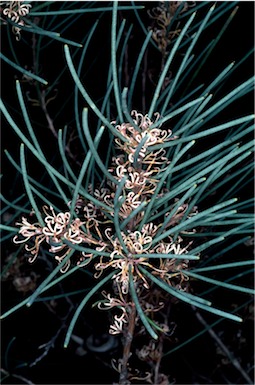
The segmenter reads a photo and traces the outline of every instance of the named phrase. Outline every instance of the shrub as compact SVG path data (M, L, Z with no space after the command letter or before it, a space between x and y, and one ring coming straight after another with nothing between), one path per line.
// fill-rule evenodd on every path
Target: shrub
M43 279L34 278L31 294L1 315L5 318L23 306L32 306L46 290L65 285L66 278L83 272L88 278L84 280L85 295L77 306L68 313L68 324L65 328L64 346L68 347L81 313L94 306L109 312L109 335L122 335L123 352L112 364L119 373L119 383L124 385L138 380L157 384L170 383L169 374L160 371L161 359L180 346L170 339L175 330L170 314L181 302L189 305L208 329L199 309L215 315L214 324L225 318L233 322L242 322L239 310L251 302L250 297L254 290L236 281L250 272L254 261L244 256L232 257L233 249L250 240L253 233L252 196L243 192L252 181L253 124L254 116L247 105L240 111L235 107L247 99L253 88L253 77L233 83L235 71L250 57L251 51L238 63L219 64L214 71L212 53L238 9L234 2L210 3L177 2L146 4L149 11L145 12L143 3L43 2L2 2L2 16L6 30L5 40L9 43L0 56L7 65L15 69L17 93L1 102L1 110L7 124L6 130L13 130L20 143L19 161L7 148L5 154L16 170L19 184L22 177L24 193L18 184L3 200L2 242L10 240L20 246L8 260L3 272L4 277L23 256L36 266L37 260L44 263ZM231 309L227 302L217 306L211 293L219 287L223 293L229 291L244 293L246 299L238 309ZM33 62L27 67L27 52L32 41ZM239 368L240 373L250 382L249 376ZM208 39L212 32L217 31L214 40ZM68 290L63 296L70 298Z

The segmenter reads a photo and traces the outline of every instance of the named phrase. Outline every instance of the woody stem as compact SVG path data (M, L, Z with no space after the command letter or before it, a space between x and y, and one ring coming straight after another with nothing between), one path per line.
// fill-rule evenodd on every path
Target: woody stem
M130 313L129 318L129 320L124 338L123 345L123 355L121 369L119 380L119 385L127 385L129 384L128 377L128 362L130 355L131 346L133 338L135 326L136 310L135 306L136 305L132 304Z

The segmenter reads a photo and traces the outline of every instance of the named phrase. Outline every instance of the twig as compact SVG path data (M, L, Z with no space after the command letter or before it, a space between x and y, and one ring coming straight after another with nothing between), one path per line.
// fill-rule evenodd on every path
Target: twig
M210 335L216 342L221 349L223 353L227 356L229 360L235 368L239 371L242 376L246 380L248 384L253 384L253 382L241 366L237 359L236 359L226 346L213 330L211 327L209 330L209 326L202 316L194 306L192 306L192 308L195 312L195 314L198 320L207 328Z
M43 353L32 362L29 366L30 367L34 366L46 356L49 352L49 350L55 347L55 343L60 333L64 327L66 325L62 325L55 335L46 343L43 344L38 347L38 349L44 349Z
M35 82L35 85L37 92L40 105L43 111L48 124L48 126L53 135L57 140L58 138L58 133L54 125L52 118L51 118L47 109L47 105L48 103L51 99L46 100L46 90L41 90L41 89L38 82ZM37 60L36 52L36 48L37 40L35 34L33 34L32 41L33 66L34 73L37 74L39 66L39 64ZM70 149L69 144L65 145L65 150L68 155L76 164L80 166L80 164L72 153ZM37 23L39 23L39 19L38 18ZM54 99L55 97L51 98Z
M55 138L58 139L58 135L57 131L54 126L53 121L50 116L47 109L47 102L45 98L45 95L46 91L44 90L42 91L40 91L40 99L41 107L45 115L46 119L48 123L48 126ZM65 150L69 157L71 159L78 165L80 166L80 163L78 162L73 154L70 149L69 145L68 143L65 147Z
M25 383L31 385L35 385L33 382L24 377L20 375L14 374L12 374L12 377L16 378L23 381Z
M136 309L134 304L132 304L128 325L125 335L123 345L124 346L123 351L123 355L121 369L119 380L119 385L129 385L128 376L128 362L130 355L131 345L133 338L134 331L135 327Z
M33 382L24 377L20 375L14 374L10 374L9 372L2 368L0 368L0 371L7 376L6 377L6 378L11 376L12 377L16 378L23 381L25 383L31 385L36 385Z
M164 346L165 334L163 333L161 334L160 335L157 349L158 353L158 358L154 368L154 382L155 384L159 384L160 380L160 376L162 376L162 373L159 372L160 366L163 356L163 350ZM170 318L171 304L172 303L168 302L168 306L166 308L164 316L164 322L167 326L168 322L169 318Z
M159 382L159 372L160 364L162 359L163 349L163 344L164 340L163 335L161 335L159 340L157 349L158 353L158 358L154 368L154 384L158 384Z
M48 123L48 126L52 133L55 137L56 138L58 138L58 135L53 123L53 122L49 114L46 106L45 95L45 90L44 90L40 92L40 99L41 107L45 115L46 119Z
M142 110L144 114L146 110L146 96L145 98L146 92L146 82L147 78L148 64L148 51L147 49L144 55L144 68L142 74Z
M128 51L128 43L127 45L124 56L125 58L124 62L124 66L125 82L125 86L127 87L129 83L129 78L128 63L129 65L128 60L129 60Z

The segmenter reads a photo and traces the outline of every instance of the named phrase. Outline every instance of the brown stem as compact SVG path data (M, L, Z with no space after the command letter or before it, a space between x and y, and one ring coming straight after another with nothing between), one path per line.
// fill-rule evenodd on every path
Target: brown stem
M207 328L208 328L208 332L212 338L213 338L224 354L229 360L236 369L242 376L247 382L247 384L253 384L253 382L250 377L249 377L236 358L233 354L222 341L217 335L212 328L209 328L209 326L198 310L193 306L192 307L192 308L195 312L195 314L200 323Z
M142 110L144 114L146 110L146 83L148 67L148 51L147 49L144 55L144 67L142 75Z
M37 73L37 68L36 53L36 39L35 34L33 34L32 39L32 47L33 63L33 70L36 75Z
M123 344L124 348L123 349L123 353L121 369L119 380L119 385L129 385L130 383L128 380L128 361L130 356L131 346L133 338L135 326L136 310L134 303L132 303L131 310L129 317L129 321L128 324L124 338Z
M128 44L125 51L124 69L124 71L125 77L124 75L125 81L126 88L128 86L129 82L129 78L128 63L128 58L129 60L128 53Z
M163 351L165 336L164 334L161 334L159 338L158 346L157 348L158 354L158 358L154 368L154 384L159 384L160 382L160 377L159 379L160 374L159 370L163 355ZM170 315L171 303L169 302L164 315L164 322L167 326Z
M39 87L38 82L36 82L36 87L39 99L40 104L43 111L45 115L49 127L55 138L58 138L58 135L56 130L53 124L53 122L48 113L46 105L45 94L45 90L41 91ZM36 48L37 40L35 34L33 34L32 39L32 43L33 63L33 69L35 74L37 74L38 70L39 64L36 59Z
M44 91L40 91L40 97L41 107L45 115L46 119L48 123L48 126L50 130L56 139L58 138L58 134L57 131L54 126L53 121L50 116L47 109L47 103L45 99L45 91L43 90ZM69 147L69 145L65 145L65 150L68 155L76 164L80 166L80 164L76 159Z
M53 122L49 114L46 106L45 95L45 90L41 91L40 96L41 107L45 115L46 119L48 123L48 126L51 131L56 138L58 138L58 135L53 123Z
M47 119L48 126L55 138L58 139L58 133L54 125L52 118L51 118L47 109L46 92L45 90L41 90L39 86L38 82L35 83L40 105L45 115L46 121ZM39 64L37 61L36 56L36 47L37 41L36 36L37 35L33 34L32 41L33 64L33 69L35 74L39 73L38 72ZM69 157L74 161L80 166L80 163L76 161L75 157L72 153L69 147L69 145L66 145L65 150ZM39 24L39 20L38 17L35 21L36 24Z
M162 335L159 340L157 349L158 353L158 358L154 368L154 384L159 384L159 370L162 357L163 351L163 344L164 338L163 340Z

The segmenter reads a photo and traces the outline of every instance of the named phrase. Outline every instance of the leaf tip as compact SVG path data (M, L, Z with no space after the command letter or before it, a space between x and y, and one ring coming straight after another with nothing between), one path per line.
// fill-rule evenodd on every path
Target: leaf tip
M209 12L212 12L215 8L216 4L215 2L211 8L210 8Z

